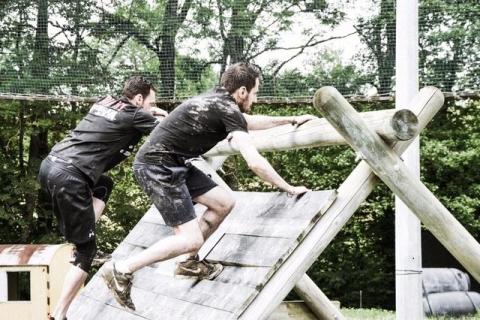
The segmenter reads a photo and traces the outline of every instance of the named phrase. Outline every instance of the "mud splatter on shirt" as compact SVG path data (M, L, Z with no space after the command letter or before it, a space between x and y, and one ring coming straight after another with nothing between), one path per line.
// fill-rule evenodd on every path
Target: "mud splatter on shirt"
M157 125L158 121L151 113L130 104L125 98L119 99L108 96L93 104L89 112L67 136L53 147L50 154L69 162L84 174L95 184L101 174L117 165L131 154L143 135L149 133Z
M158 164L166 161L170 162L177 156L188 158L196 157L206 152L222 140L226 138L229 133L235 131L241 131L248 132L247 123L244 117L232 96L224 88L217 88L212 91L202 95L191 98L180 105L164 120L155 128L137 153L136 162L152 164Z

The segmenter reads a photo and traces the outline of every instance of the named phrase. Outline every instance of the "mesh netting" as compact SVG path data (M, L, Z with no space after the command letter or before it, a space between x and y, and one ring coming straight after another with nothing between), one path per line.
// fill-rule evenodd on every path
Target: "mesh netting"
M395 0L359 0L355 1L325 0L290 1L276 0L213 0L207 1L185 0L85 0L70 1L48 0L8 0L0 2L0 95L69 95L89 97L119 92L124 79L133 74L147 75L156 84L158 97L182 99L209 89L218 83L219 75L229 64L239 61L254 62L263 69L263 83L260 96L288 99L312 96L315 90L324 85L333 85L346 95L388 96L393 94L395 89ZM476 0L455 1L443 0L422 0L420 4L419 30L420 34L420 85L435 85L445 92L478 92L480 79L480 2Z

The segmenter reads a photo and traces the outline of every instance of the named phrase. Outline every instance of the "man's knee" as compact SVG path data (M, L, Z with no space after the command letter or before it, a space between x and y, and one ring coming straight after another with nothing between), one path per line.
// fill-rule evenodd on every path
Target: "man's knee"
M92 190L93 192L93 197L97 198L101 200L106 204L110 196L114 186L114 184L113 180L109 177L105 175L101 175L98 181Z
M185 238L186 248L186 252L190 252L197 251L201 248L204 243L203 234L199 231L198 233L191 234L184 236Z
M218 209L219 213L223 216L224 216L230 213L233 209L235 205L235 200L234 198L229 196L230 197L226 197L223 199L222 200Z
M97 250L95 238L87 242L80 244L75 244L75 246L72 264L78 267L84 271L88 273L90 269Z

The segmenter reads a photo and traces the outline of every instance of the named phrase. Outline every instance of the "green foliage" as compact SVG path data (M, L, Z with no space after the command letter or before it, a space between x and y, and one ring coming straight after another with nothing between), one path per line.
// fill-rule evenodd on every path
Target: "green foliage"
M480 134L479 117L480 103L448 103L434 120L431 127L425 133L422 143L422 177L443 203L453 212L455 216L476 238L480 238L480 173L476 168L480 167Z
M434 85L445 91L460 90L465 90L479 85L478 73L480 68L478 64L480 56L479 50L480 42L478 35L480 31L480 24L475 16L480 13L480 3L474 0L456 1L425 0L420 2L420 17L419 26L421 51L420 52L420 68L422 75L422 82L426 85Z
M379 309L360 309L346 308L342 308L341 311L344 316L349 320L392 320L396 319L395 312ZM476 315L462 316L443 316L427 317L427 319L444 320L480 320L480 314L477 313Z
M373 82L372 76L363 74L356 65L342 62L339 53L331 50L324 50L319 53L318 57L309 63L313 70L306 75L295 69L287 71L278 76L265 72L260 94L264 92L273 93L273 96L288 97L296 97L304 95L308 92L308 96L312 96L319 87L335 84L336 88L344 95L353 95L363 91L365 83Z
M97 226L98 244L100 249L105 252L112 252L127 235L145 213L150 205L149 199L143 192L138 185L133 175L132 164L132 158L118 167L110 171L109 174L114 180L115 186L106 209Z

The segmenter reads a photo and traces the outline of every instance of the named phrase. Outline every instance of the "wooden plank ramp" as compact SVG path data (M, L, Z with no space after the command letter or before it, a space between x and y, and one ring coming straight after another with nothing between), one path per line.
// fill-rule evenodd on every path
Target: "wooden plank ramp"
M271 277L315 225L337 197L335 190L309 192L301 196L291 197L284 193L234 192L236 206L224 223L223 233L213 247L206 255L205 260L223 263L225 267L221 274L213 281L177 279L173 277L175 259L159 262L136 272L132 288L132 297L137 309L133 312L122 308L115 300L97 273L89 282L74 301L68 313L68 319L73 320L105 319L103 320L180 319L204 320L211 319L237 319L248 307ZM113 253L114 259L120 259L140 252L160 239L173 234L171 228L165 226L160 215L152 205L150 209ZM198 216L202 214L202 206L196 206Z

